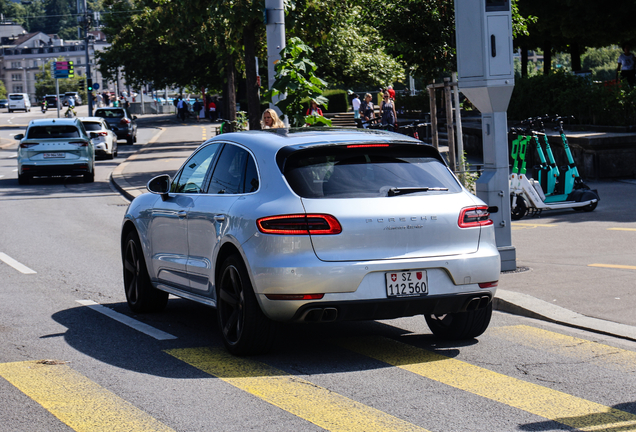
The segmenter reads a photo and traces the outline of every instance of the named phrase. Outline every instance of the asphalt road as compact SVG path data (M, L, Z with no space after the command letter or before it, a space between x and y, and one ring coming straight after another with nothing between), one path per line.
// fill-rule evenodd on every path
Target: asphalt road
M164 129L139 128L139 145L123 147L115 161L98 161L95 184L85 184L73 179L40 179L25 187L17 184L14 144L4 135L16 132L2 128L0 135L0 242L0 328L0 431L248 431L399 431L404 430L477 431L636 430L636 343L497 312L488 331L476 340L460 343L441 342L432 336L421 316L387 321L282 327L275 349L268 355L242 359L229 357L224 351L213 310L184 300L172 299L164 313L136 317L128 311L123 290L118 231L127 203L107 182L111 171L129 154L152 139L167 145L202 140L202 128L197 125L175 125Z

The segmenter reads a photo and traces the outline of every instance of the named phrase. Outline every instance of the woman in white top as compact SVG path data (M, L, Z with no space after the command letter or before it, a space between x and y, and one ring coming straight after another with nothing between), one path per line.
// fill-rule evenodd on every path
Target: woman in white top
M619 56L618 61L617 72L616 77L618 81L619 75L627 81L630 86L634 86L636 83L636 70L635 68L636 58L633 53L630 52L630 46L626 43L623 47L623 53Z

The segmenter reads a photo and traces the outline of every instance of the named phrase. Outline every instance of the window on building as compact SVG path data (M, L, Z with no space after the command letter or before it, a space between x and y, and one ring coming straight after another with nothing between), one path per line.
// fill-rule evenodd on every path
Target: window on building
M12 74L11 77L12 81L22 81L22 74Z
M13 85L13 93L23 93L24 91L23 86L21 85Z
M39 66L38 64L38 60L33 60L33 67L37 67Z
M11 62L11 68L13 68L13 69L22 67L21 62Z

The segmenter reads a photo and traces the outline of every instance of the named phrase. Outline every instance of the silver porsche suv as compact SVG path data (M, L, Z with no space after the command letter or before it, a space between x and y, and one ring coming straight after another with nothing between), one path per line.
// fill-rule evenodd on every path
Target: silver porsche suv
M494 228L486 204L463 188L435 148L407 136L382 131L317 129L284 129L223 134L203 143L173 176L161 175L148 182L149 194L140 195L130 204L122 224L121 245L126 299L131 309L136 313L161 311L171 294L215 307L223 340L229 352L240 356L268 351L276 335L278 322L327 322L343 320L371 320L423 315L431 331L438 337L450 339L471 339L485 332L492 314L492 303L500 272L500 258L495 242Z

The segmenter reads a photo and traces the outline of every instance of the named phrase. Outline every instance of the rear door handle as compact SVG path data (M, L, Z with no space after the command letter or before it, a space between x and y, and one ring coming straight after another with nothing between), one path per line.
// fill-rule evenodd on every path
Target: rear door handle
M179 210L177 214L180 219L188 217L187 216L187 212L183 210Z
M221 214L219 214L214 216L214 220L217 222L224 222L226 218L225 215Z

